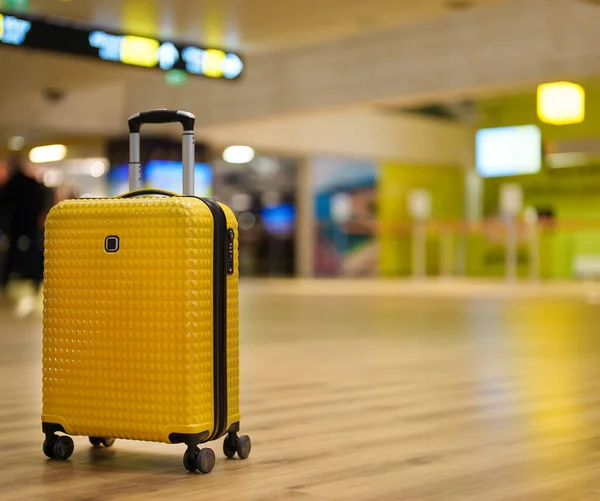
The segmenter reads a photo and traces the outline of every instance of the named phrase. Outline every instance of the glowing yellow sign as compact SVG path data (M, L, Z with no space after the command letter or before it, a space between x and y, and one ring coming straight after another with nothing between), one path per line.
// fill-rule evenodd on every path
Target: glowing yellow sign
M553 82L539 85L537 89L537 112L539 119L543 122L555 125L563 125L580 123L584 121L585 113L585 93L583 88L578 84L567 82Z
M203 67L205 75L211 77L219 77L223 75L222 63L226 55L223 51L214 49L209 49L204 52L203 59Z
M3 24L4 26L3 16L4 15L0 14L0 40L2 39L3 31Z
M123 37L121 47L120 59L122 63L147 67L153 67L157 65L158 61L158 51L160 44L157 40L141 37L127 35Z

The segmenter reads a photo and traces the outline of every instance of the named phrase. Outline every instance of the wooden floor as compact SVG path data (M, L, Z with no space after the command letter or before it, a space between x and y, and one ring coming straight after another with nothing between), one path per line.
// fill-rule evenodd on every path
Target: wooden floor
M0 442L3 446L0 473L0 499L113 500L332 500L548 501L600 500L600 307L594 290L532 287L381 284L370 282L291 283L247 283L242 292L242 427L253 439L252 457L245 461L223 459L221 442L214 444L218 464L210 475L187 474L181 463L183 447L120 441L111 449L92 450L84 438L75 438L76 451L68 462L47 461L42 454L40 420L40 315L17 319L6 304L0 311Z

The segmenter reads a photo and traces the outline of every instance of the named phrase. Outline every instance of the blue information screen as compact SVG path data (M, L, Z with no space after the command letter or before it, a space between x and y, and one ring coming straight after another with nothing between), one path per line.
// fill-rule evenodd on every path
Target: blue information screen
M526 125L522 126L515 126L481 129L476 132L476 168L481 177L493 177L510 176L536 173L540 171L542 163L542 136L539 128L534 125Z
M108 184L108 194L112 197L121 195L127 193L129 190L129 164L119 164L111 167L107 176Z
M145 183L146 187L153 187L177 193L181 193L183 180L182 169L182 164L178 161L156 160L147 163L144 170ZM194 196L207 197L211 196L212 190L212 172L208 164L198 163L195 166L194 178L195 182L195 189Z
M288 235L294 232L294 228L296 215L294 206L290 204L281 204L273 206L262 208L261 215L262 221L265 228L268 233L276 235Z

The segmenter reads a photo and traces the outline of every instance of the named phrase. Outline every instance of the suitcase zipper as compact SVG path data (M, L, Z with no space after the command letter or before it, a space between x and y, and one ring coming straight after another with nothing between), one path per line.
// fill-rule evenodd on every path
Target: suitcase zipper
M227 319L227 292L226 288L228 244L227 226L225 213L219 204L210 199L197 197L207 205L213 215L214 227L213 304L213 320L214 324L213 345L214 389L214 430L208 440L215 440L224 434L226 430L228 410L227 405L227 348L226 341Z

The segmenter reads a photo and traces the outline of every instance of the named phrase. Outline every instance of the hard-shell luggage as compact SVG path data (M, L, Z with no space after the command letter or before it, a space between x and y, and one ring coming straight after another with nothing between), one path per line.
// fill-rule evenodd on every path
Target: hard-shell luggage
M63 201L51 209L45 224L45 249L43 339L43 398L42 423L45 436L43 451L49 458L68 459L74 450L72 436L87 436L94 447L110 447L116 439L187 444L183 462L188 471L210 472L216 462L213 450L197 446L224 436L224 456L247 459L251 445L249 436L239 436L238 233L236 217L228 207L210 199L194 197L194 115L185 111L155 110L130 116L130 193L114 198L84 199ZM141 189L139 134L142 124L179 122L183 127L183 196L154 189Z

